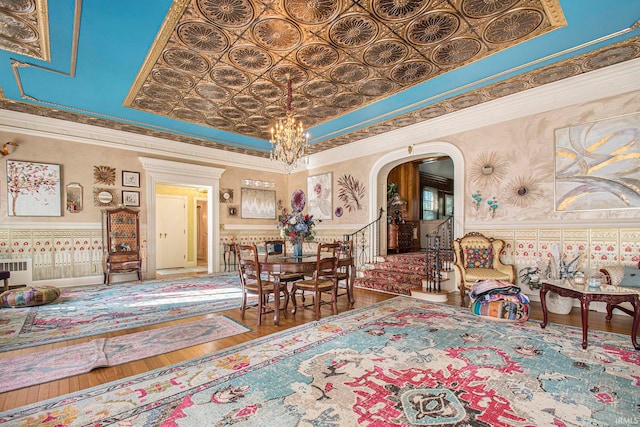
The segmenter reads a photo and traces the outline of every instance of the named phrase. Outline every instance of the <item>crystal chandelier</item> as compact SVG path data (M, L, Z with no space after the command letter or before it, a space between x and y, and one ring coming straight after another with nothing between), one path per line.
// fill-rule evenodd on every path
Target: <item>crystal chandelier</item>
M291 110L292 94L292 84L289 73L287 76L287 95L286 116L286 120L278 120L274 128L271 129L271 137L270 141L272 145L270 157L273 160L283 161L287 173L289 173L297 166L300 159L306 155L308 144L308 133L305 133L301 122L297 123Z

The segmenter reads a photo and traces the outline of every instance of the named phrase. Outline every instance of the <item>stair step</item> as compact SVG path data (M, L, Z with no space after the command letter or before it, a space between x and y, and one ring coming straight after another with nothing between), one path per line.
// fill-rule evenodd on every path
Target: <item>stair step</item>
M411 288L415 287L415 285L399 282L392 281L385 278L356 278L354 281L354 286L360 288L369 289L402 295L411 295Z
M426 290L421 287L417 288L413 288L410 290L410 294L412 297L433 302L446 302L448 299L448 292L444 291L430 291Z

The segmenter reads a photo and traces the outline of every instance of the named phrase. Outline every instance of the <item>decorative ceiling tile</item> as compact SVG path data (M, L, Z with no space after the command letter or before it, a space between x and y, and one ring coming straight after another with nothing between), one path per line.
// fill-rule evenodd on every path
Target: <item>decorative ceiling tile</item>
M231 123L234 131L248 136L269 139L263 124L283 116L286 97L285 87L288 77L293 82L293 111L308 127L320 124L469 63L565 25L557 0L367 0L274 0L267 2L248 0L184 0L179 7L172 8L123 105L210 126L216 107L220 116ZM248 116L254 125L248 126Z
M1 0L0 5L0 49L50 62L50 50L48 20L48 9L47 0Z

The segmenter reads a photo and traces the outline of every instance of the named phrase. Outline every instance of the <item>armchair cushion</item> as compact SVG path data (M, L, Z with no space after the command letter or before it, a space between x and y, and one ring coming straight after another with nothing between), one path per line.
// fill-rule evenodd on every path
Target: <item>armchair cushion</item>
M465 246L465 260L466 268L487 268L491 269L493 264L493 246L483 247L477 247Z

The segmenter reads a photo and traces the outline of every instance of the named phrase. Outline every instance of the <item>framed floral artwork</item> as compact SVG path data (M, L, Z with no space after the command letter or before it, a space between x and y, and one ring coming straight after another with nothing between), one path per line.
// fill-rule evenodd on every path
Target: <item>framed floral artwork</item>
M140 205L140 192L136 191L122 191L122 201L125 206L130 207L139 207Z
M8 216L62 216L61 169L61 165L25 161L7 160Z
M138 172L126 171L122 171L122 186L127 187L134 187L139 188L140 186L140 173Z
M241 218L246 219L276 219L276 192L272 190L265 190L249 188L241 188Z
M323 174L307 177L307 205L308 213L318 220L325 220L332 219L332 173L331 172Z

